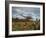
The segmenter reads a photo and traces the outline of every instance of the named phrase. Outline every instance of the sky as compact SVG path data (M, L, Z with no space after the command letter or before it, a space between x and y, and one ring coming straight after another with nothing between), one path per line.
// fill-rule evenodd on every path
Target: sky
M31 16L35 21L36 18L40 19L40 8L32 7L12 7L12 17L15 18L24 19L26 18L25 17L29 16ZM24 17L22 16L26 16Z

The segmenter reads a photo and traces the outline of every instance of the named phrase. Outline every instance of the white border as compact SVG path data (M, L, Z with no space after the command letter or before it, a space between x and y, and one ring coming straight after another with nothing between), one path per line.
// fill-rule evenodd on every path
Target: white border
M39 33L43 33L43 9L42 5L28 5L16 4L9 4L9 35L15 35L26 34L34 34ZM12 31L12 7L33 7L40 8L40 30L36 30L30 31Z

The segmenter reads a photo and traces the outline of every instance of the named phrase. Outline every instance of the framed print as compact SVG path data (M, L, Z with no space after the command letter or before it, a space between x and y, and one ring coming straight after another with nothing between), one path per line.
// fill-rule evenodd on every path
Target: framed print
M5 12L6 20L5 18L6 22L4 23L6 23L5 27L6 26L5 30L6 29L5 33L6 32L5 36L6 34L6 37L12 37L25 36L31 36L44 35L45 33L45 3L35 2L27 2L13 1L6 1L5 4L6 8L5 6L5 10L6 14Z

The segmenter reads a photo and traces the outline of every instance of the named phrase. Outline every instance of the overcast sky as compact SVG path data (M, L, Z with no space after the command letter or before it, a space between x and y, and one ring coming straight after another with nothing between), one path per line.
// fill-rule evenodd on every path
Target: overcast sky
M34 19L38 18L39 20L40 18L40 8L30 7L12 7L12 17L14 18L18 17L17 18L21 19L25 19L23 16L24 16L27 17L25 16L30 16ZM20 15L24 15L22 16Z

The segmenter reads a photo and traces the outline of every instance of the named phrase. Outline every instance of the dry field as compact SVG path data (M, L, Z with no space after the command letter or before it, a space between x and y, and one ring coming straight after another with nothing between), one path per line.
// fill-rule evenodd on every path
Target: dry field
M12 31L19 31L30 30L40 30L40 22L28 21L24 21L26 22L19 21L17 22L13 21L12 24Z

